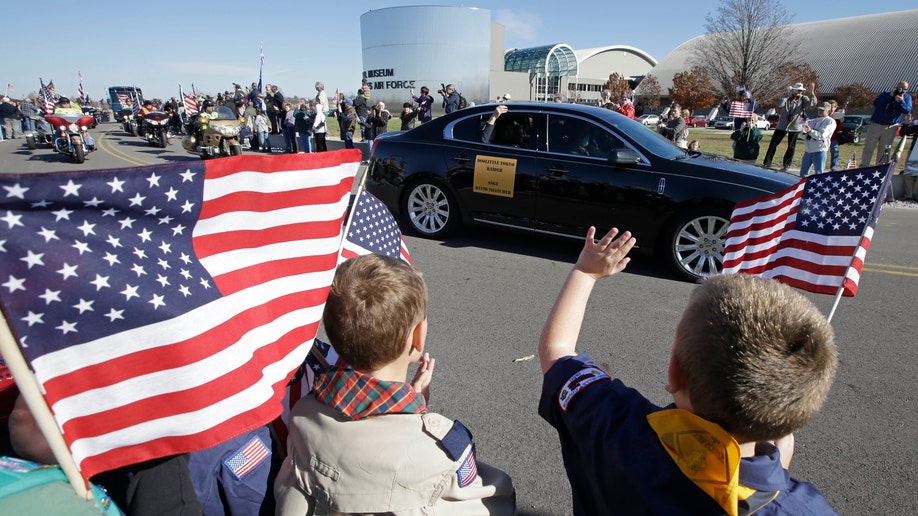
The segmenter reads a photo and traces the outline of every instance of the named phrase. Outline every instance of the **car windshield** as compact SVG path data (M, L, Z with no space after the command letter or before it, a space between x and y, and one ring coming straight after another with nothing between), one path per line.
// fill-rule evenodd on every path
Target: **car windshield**
M630 119L623 115L606 117L613 126L649 152L661 157L669 159L673 159L685 155L684 151L675 146L672 142L661 135L654 130L645 126L639 122Z

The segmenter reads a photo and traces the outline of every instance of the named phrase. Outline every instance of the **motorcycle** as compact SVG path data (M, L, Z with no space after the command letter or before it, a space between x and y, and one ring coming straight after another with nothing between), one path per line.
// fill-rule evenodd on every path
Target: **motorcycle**
M124 130L129 134L134 136L138 136L138 128L137 121L134 116L131 109L122 109L120 114L121 114L122 125Z
M92 125L93 120L92 116L71 114L52 114L45 117L50 126L58 128L54 133L53 146L57 152L68 155L77 163L84 163L86 153L95 151L95 143L88 131L88 127Z
M171 115L167 113L158 111L152 111L141 115L141 120L140 135L150 143L155 145L161 148L165 148L169 143L169 130L171 123Z
M198 155L205 159L239 155L243 152L239 136L244 126L245 119L237 118L230 108L223 106L218 106L214 111L218 115L213 119L208 119L200 115L196 116L190 127L189 134L184 137L182 143L183 147L190 153Z
M54 134L54 130L43 115L39 115L29 116L34 122L36 129L32 131L29 131L24 134L28 150L35 150L39 144L45 144L49 145L53 144Z

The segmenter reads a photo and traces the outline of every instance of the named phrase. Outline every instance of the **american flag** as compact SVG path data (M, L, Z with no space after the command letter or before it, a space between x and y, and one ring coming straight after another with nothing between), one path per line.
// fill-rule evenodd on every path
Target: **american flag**
M457 471L457 477L460 487L466 487L472 483L478 475L476 455L474 445L470 445L470 449L469 452Z
M132 115L138 115L142 112L141 102L139 97L136 93L132 95Z
M752 117L752 112L747 107L747 103L743 101L732 101L730 107L729 116L735 118L747 118L747 119Z
M849 170L857 168L857 166L856 157L853 153L847 165L846 170Z
M48 84L47 89L52 99L56 101L58 97L52 80Z
M39 91L39 94L42 105L42 109L46 115L53 113L54 106L55 100L52 91L48 86L44 85L43 81L40 78L41 87Z
M747 273L775 279L800 289L823 294L836 294L841 286L845 296L855 296L866 254L892 174L892 164L873 167L831 172L809 176L784 191L737 204L732 214L728 230L723 268L723 273Z
M305 359L315 337L339 253L343 221L360 157L359 151L347 150L307 155L234 157L202 162L76 173L0 175L0 301L5 315L38 380L84 478L123 465L208 447L271 421L280 414L288 380Z
M410 254L402 236L397 222L383 203L369 192L361 188L360 193L354 204L350 225L347 230L342 248L342 261L354 257L371 253L380 254L401 259L410 264L411 260Z
M83 87L83 79L81 73L82 72L78 72L79 78L79 84L78 88L79 100L80 105L82 105L86 104L86 99Z
M242 479L249 473L254 470L261 464L270 457L271 453L269 447L257 436L252 436L254 437L233 455L224 461L224 463L237 479Z
M194 97L190 95L185 95L184 98L185 115L190 116L198 113L197 105Z

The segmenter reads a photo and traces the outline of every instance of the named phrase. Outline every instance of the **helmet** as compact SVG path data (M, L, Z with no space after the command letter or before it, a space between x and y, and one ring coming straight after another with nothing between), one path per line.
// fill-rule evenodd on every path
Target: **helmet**
M151 105L153 105L152 101L150 100L145 100L143 103L144 106Z
M205 109L209 107L215 107L215 103L213 101L209 100L205 100L202 105L202 109Z
M70 103L70 102L69 98L61 96L58 100L58 102L62 104L65 103Z

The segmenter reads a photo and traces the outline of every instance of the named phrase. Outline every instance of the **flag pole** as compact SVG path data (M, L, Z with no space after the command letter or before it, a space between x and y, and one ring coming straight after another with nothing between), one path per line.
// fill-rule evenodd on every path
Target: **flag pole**
M870 216L870 221L877 221L881 208L891 184L892 173L897 165L897 161L893 161L887 167L884 180L875 200L873 209ZM847 273L854 267L854 261L857 257L857 251L855 251L848 266L844 275L842 276L841 283L835 297L833 304L827 317L827 322L831 323L844 291L844 284L847 278ZM861 234L861 242L863 242L865 232L876 223L867 222Z
M37 380L28 365L13 335L5 318L0 318L0 351L15 380L17 386L23 398L33 415L55 458L77 495L87 500L91 500L92 496L85 481L82 477L72 455L65 442L58 426L42 394Z

